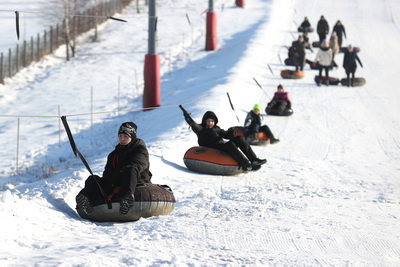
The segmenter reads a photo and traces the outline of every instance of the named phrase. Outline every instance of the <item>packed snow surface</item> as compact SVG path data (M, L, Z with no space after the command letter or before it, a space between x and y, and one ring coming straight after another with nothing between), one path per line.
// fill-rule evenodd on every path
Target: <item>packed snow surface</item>
M6 266L252 266L400 266L399 220L400 216L400 65L397 59L400 52L400 1L346 0L327 1L305 0L247 0L244 8L236 7L233 1L214 1L218 20L218 50L205 51L207 1L189 0L162 0L157 3L157 52L161 58L161 108L142 112L143 66L147 50L148 10L142 3L139 15L134 4L116 16L129 22L123 23L110 20L99 27L99 41L92 42L92 31L80 37L76 56L66 63L64 47L23 70L0 87L0 215L0 266ZM79 159L75 157L59 119L61 115L67 116L76 144L94 172L101 175L107 156L117 143L117 129L123 121L134 121L138 126L138 135L148 145L153 183L170 185L178 202L172 214L126 223L94 223L80 218L75 209L75 199L89 173ZM264 116L264 121L281 141L265 147L253 147L257 155L269 161L258 171L232 176L217 176L194 173L186 168L182 159L186 150L197 144L196 136L188 127L177 105L182 104L197 122L208 109L216 112L221 128L242 125L247 112L257 103L266 106L279 84L283 84L293 103L294 114L290 117ZM343 43L361 47L359 55L364 67L358 67L356 75L368 81L364 87L325 86L317 87L313 80L318 71L305 67L305 78L298 80L285 80L280 77L288 47L297 36L297 26L307 16L315 28L320 15L326 16L331 28L340 19L346 28L347 38ZM0 12L1 53L24 39L16 40L14 13ZM43 30L48 23L33 14L21 14L25 39ZM2 10L39 9L40 1L27 0L22 2L7 0L0 4ZM343 53L334 58L340 67L331 71L331 77L344 78ZM315 32L308 35L311 42L319 39ZM314 61L315 52L307 51L307 58ZM228 92L234 108L229 105Z

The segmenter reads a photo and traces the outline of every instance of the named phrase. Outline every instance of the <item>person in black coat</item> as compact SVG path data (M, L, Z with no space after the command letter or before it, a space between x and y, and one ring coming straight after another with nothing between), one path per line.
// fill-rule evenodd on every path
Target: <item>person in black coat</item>
M305 48L306 44L305 44L303 35L299 35L298 40L294 41L292 44L291 48L292 58L294 59L295 65L295 70L298 71L298 70L303 71L303 69L305 62Z
M347 78L347 84L348 88L351 84L352 87L354 84L356 68L357 68L357 60L361 67L363 67L362 63L358 56L356 50L355 52L352 46L353 45L349 45L347 50L344 53L343 66L346 72ZM350 73L352 77L350 81Z
M120 202L120 213L126 214L134 201L134 192L138 183L150 183L152 175L149 169L149 155L144 141L136 137L137 126L132 122L125 122L119 127L118 134L119 143L115 148L108 156L102 178L96 175L89 176L85 182L85 186L76 197L77 207L89 213L93 210L93 206L105 203L108 201L115 202Z
M308 32L310 27L311 27L311 25L307 17L305 17L303 22L300 24L299 31L304 32L304 33Z
M327 21L324 17L325 16L321 16L321 17L317 24L317 32L319 36L319 41L321 45L322 41L326 39L326 36L329 32L329 25Z
M347 38L344 25L342 24L340 20L338 20L333 28L333 32L337 32L336 33L338 37L339 51L341 51L343 40L343 34L345 38Z
M254 152L246 140L241 136L236 136L234 130L228 130L226 131L217 126L218 119L215 113L211 111L207 111L203 116L201 124L197 124L188 113L184 113L185 120L191 127L193 131L197 136L199 145L224 151L239 163L240 167L245 171L258 170L262 164L266 163L266 159L259 159ZM225 143L224 139L228 139L229 141Z

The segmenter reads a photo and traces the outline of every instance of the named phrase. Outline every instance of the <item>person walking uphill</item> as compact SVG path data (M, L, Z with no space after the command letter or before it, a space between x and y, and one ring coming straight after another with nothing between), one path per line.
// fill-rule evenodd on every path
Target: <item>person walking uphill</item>
M105 197L113 202L120 202L120 214L127 214L134 201L134 192L138 183L150 183L152 175L149 169L149 155L144 141L136 137L137 126L132 122L125 122L119 127L118 134L119 143L115 148L108 156L104 171L102 177L94 175L88 177L85 182L85 186L76 197L77 207L89 213L93 210L93 206L105 203L106 201Z
M317 32L319 36L319 41L321 45L322 41L326 39L326 36L329 32L329 25L327 21L324 16L321 16L320 19L317 24Z
M338 37L338 43L340 51L341 51L343 40L343 34L345 38L347 38L345 28L343 24L342 24L340 20L338 20L333 28L333 32L337 32L336 33Z
M311 25L307 17L305 17L303 22L301 23L299 29L302 30L300 31L304 33L308 32L311 27Z
M236 136L234 130L230 130L226 131L217 126L218 122L218 119L215 113L211 111L207 111L203 116L201 124L197 124L186 111L180 106L184 113L184 117L186 121L190 126L198 138L198 143L199 145L224 151L229 154L232 158L238 162L241 168L245 171L254 171L260 169L262 165L266 163L267 159L259 159L245 139L241 136ZM228 139L229 141L225 143L224 139Z
M338 37L335 31L331 35L329 43L329 46L332 50L332 66L336 68L338 67L335 61L334 62L335 55L339 53L340 52L339 47L338 41Z
M265 133L266 136L270 139L270 143L273 144L279 142L280 140L276 138L275 137L270 129L267 125L261 125L262 123L262 118L260 113L261 111L261 105L259 104L255 104L253 108L247 115L244 124L244 134L245 136L249 136L254 135L254 139L257 139L258 133L261 132Z

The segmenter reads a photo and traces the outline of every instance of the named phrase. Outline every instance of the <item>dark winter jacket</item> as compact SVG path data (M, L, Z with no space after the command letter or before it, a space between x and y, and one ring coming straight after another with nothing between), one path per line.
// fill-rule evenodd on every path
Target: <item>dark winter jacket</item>
M300 27L307 28L311 27L311 25L309 21L308 20L304 20L301 24Z
M318 21L317 28L317 33L323 33L328 34L329 32L329 27L328 23L326 19L321 19Z
M252 109L247 115L244 124L244 129L246 133L249 129L253 129L261 127L262 118L260 114L257 115Z
M119 144L114 148L116 149L108 155L107 162L103 174L104 184L112 187L121 186L121 192L122 194L137 183L149 183L152 175L149 169L149 153L143 140L136 138L131 141L128 145L123 146Z
M291 108L291 102L288 96L288 92L275 92L273 99L272 98L271 102L274 101L279 103L280 102L286 103L287 108Z
M345 29L343 25L341 24L336 24L333 28L333 32L336 32L338 37L341 38L342 38L343 34L347 39Z
M293 55L295 57L304 57L305 55L305 43L298 40L293 42L292 41Z
M358 61L361 67L363 66L361 61L358 56L356 51L353 50L352 52L346 51L344 53L343 67L345 68L346 72L355 72L357 67L357 65L356 61Z
M208 110L204 115L202 119L202 124L198 124L188 115L184 118L191 127L193 131L197 135L198 139L198 145L213 148L218 148L220 144L224 143L224 139L231 139L236 136L234 131L230 130L226 131L217 126L218 119L214 112ZM206 128L206 119L211 118L214 120L215 124L213 128Z

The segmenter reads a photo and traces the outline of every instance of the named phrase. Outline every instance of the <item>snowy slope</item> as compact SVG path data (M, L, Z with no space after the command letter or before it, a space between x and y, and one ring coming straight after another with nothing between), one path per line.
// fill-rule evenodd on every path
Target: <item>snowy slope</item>
M218 15L218 51L205 52L205 24L203 12L208 6L195 0L183 1L159 0L158 51L162 58L162 107L153 111L141 112L142 70L147 47L147 18L145 13L136 14L134 5L119 16L128 19L128 23L107 22L101 29L101 42L84 43L90 36L84 36L74 59L68 63L64 62L62 50L23 71L0 88L0 144L2 148L0 179L0 210L3 219L0 231L0 265L5 266L25 265L64 266L188 266L242 265L257 266L325 266L330 265L349 266L396 266L400 264L399 219L399 171L400 145L398 73L400 67L394 59L400 51L400 3L394 0L374 1L339 0L335 1L258 0L248 1L245 9L233 7L233 2L217 1L216 8ZM67 117L79 149L85 156L94 172L101 174L107 155L117 143L116 131L121 122L131 120L138 124L139 136L148 144L153 182L171 185L177 199L176 209L169 215L144 219L131 223L94 223L81 219L75 211L75 196L82 187L88 174L82 163L74 157L64 131L59 132L58 110ZM216 111L222 128L242 124L246 114L256 102L266 105L280 82L289 91L295 114L288 118L265 116L264 120L282 142L266 147L254 147L255 153L269 161L260 171L231 177L215 176L192 173L185 168L182 158L187 149L197 144L196 136L188 128L177 105L182 104L198 122L206 110ZM364 66L356 72L367 79L365 87L351 88L339 86L317 87L313 81L316 72L307 68L303 80L283 80L278 73L285 67L281 62L287 55L287 47L297 35L296 26L306 15L315 26L321 14L325 15L331 27L339 18L345 26L348 38L345 43L361 46L360 57ZM18 116L20 117L19 166L20 174L16 174L16 137ZM344 77L343 67L332 72L333 77ZM228 91L237 112L232 111L226 95ZM313 60L316 54L308 51L307 58ZM337 55L336 62L341 65L343 55ZM262 85L263 91L255 84L253 77ZM318 36L314 32L309 39L316 40Z

